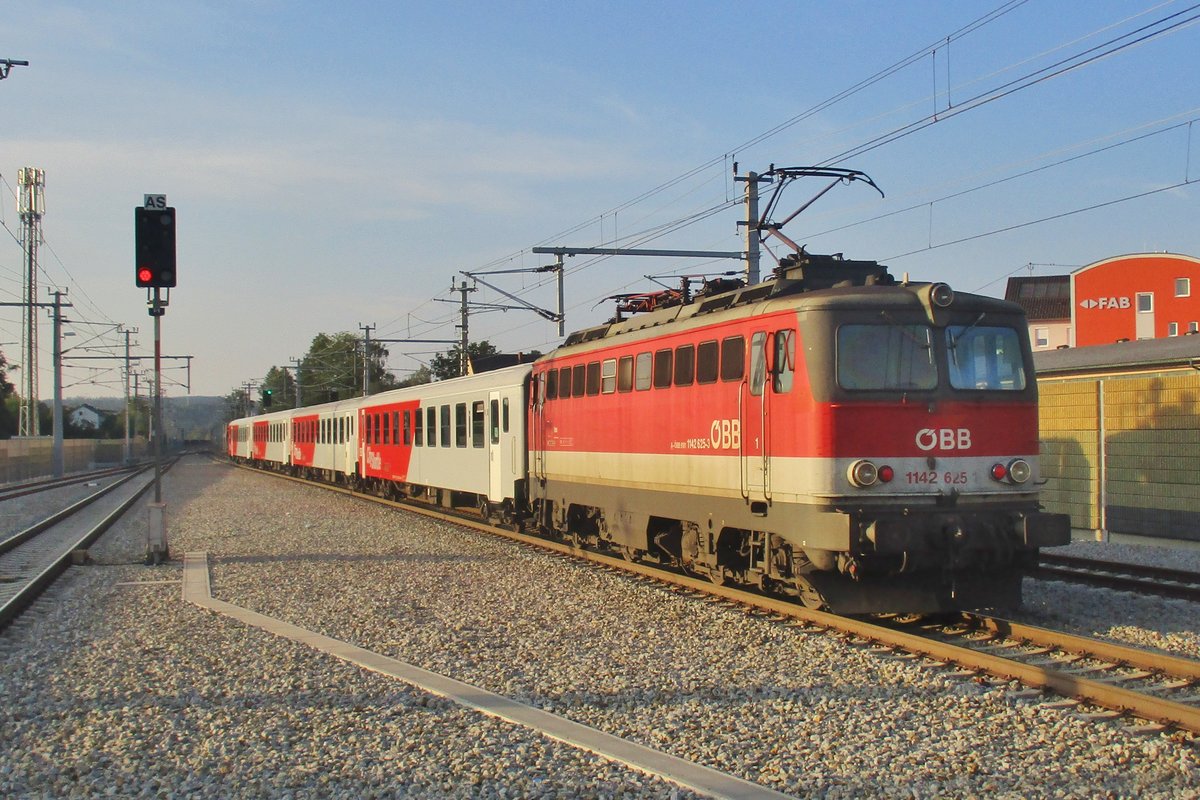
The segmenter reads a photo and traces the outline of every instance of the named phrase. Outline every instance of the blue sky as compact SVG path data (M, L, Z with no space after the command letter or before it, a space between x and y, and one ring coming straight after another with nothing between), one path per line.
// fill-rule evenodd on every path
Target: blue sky
M785 230L811 250L882 261L918 280L946 280L958 289L1001 295L1008 274L1054 274L1122 253L1161 250L1200 255L1200 141L1200 27L1191 23L1027 87L1037 73L1159 21L1146 35L1197 16L1189 2L779 2L532 2L510 3L60 2L49 0L0 14L0 58L29 60L0 85L0 221L14 234L19 227L12 194L20 166L41 166L47 173L41 284L67 287L78 343L103 330L88 323L137 325L141 353L153 348L144 292L132 284L132 209L146 193L164 193L178 212L179 281L163 324L164 353L193 354L192 393L222 394L302 355L315 334L375 325L375 338L457 338L451 282L461 270L512 269L549 263L528 250L538 244L741 250L732 171L833 162L871 174L887 197L860 184L837 188ZM608 294L654 288L643 276L724 271L733 263L578 257L567 262L567 329L595 324L611 314ZM470 332L507 350L548 349L558 341L555 326L526 311L474 313ZM79 362L67 369L67 394L119 394L118 374ZM0 230L0 301L17 301L22 250ZM537 276L516 274L488 279L540 306L554 304L554 289ZM401 375L420 365L437 346L391 344L390 366ZM0 308L0 351L19 361L17 310ZM825 108L826 101L911 56L912 64ZM781 217L821 187L797 183L782 197ZM682 230L648 239L635 234L715 209ZM41 395L50 396L49 326L42 333ZM910 125L913 133L838 161L839 156ZM506 299L481 287L472 300L504 304ZM995 11L1005 11L971 31L962 30Z

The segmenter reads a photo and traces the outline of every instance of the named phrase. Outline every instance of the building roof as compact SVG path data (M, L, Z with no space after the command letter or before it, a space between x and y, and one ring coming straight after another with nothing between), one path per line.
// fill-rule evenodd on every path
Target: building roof
M1057 320L1069 320L1071 316L1071 291L1069 274L1068 275L1019 277L1008 278L1005 299L1019 304L1025 312L1027 319L1031 322Z
M1103 345L1040 351L1034 353L1035 370L1039 376L1070 373L1092 373L1119 370L1179 368L1185 366L1195 366L1200 369L1200 334L1174 337L1130 341Z

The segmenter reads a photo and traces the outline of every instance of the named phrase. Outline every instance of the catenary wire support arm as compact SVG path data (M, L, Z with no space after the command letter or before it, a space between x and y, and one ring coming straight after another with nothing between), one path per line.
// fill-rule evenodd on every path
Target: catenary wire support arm
M762 238L774 236L784 242L797 253L801 253L802 247L782 233L782 228L806 210L837 185L861 181L866 183L884 196L883 192L869 176L857 170L827 167L795 167L777 168L773 164L763 176L771 178L775 185L773 192L757 224L757 228ZM770 222L784 189L792 181L802 177L821 177L834 179L824 188L780 222Z
M10 71L13 66L28 66L29 62L25 60L4 59L0 59L0 80L6 79L9 75Z

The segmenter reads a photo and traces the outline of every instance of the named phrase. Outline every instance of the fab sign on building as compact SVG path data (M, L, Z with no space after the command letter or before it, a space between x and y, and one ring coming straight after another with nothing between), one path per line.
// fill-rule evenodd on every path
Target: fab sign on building
M1075 347L1105 344L1126 340L1162 338L1200 332L1200 259L1189 256L1165 253L1121 255L1088 265L1071 274L1071 329Z

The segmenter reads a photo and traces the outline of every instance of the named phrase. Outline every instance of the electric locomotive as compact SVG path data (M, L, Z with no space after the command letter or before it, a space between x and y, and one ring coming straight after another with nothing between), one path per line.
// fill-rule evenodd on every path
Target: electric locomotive
M694 299L673 293L653 311L578 332L534 364L528 424L530 512L533 524L578 542L617 550L628 558L664 561L719 583L736 580L842 613L921 612L1019 605L1023 570L1036 562L1038 548L1069 542L1069 519L1039 507L1037 391L1025 319L1019 307L1003 300L953 292L948 285L897 281L882 264L801 253L784 261L770 280L751 286L710 285Z

